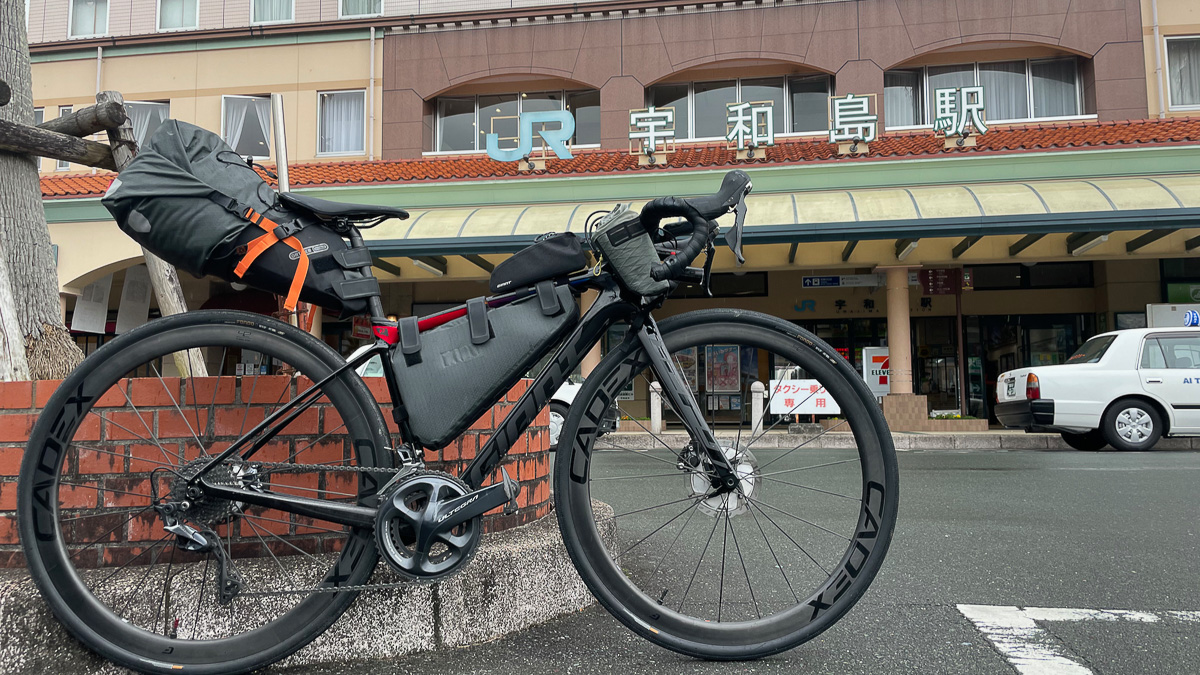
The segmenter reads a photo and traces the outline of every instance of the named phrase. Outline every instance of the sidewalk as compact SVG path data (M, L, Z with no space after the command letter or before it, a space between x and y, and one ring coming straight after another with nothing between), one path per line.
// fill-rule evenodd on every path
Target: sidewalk
M1058 434L1040 433L1031 434L1016 430L990 430L986 432L896 432L892 434L896 449L900 451L961 452L1000 452L1030 450L1078 452L1066 444ZM853 437L849 431L835 430L820 434L796 434L781 430L771 430L754 440L754 447L775 448L792 448L804 443L836 448L853 446ZM611 434L613 443L629 449L647 449L660 443L651 434L640 430L633 432L619 432ZM1160 440L1154 451L1181 450L1200 450L1200 437L1194 438L1167 438ZM689 441L684 434L668 429L660 438L665 444L682 446ZM732 430L717 429L718 439L724 439L736 433ZM742 430L742 441L752 437L748 430Z

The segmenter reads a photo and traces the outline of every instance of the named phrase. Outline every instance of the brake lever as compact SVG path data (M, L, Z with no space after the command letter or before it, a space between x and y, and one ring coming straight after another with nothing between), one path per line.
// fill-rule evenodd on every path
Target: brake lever
M706 258L703 268L703 272L702 287L707 297L713 297L711 289L711 269L715 255L715 250L712 239L710 238L705 250Z
M732 229L727 233L725 238L728 245L731 250L735 255L739 265L744 264L745 259L742 253L742 235L747 208L745 202L745 192L743 192L733 210L735 214L735 223Z

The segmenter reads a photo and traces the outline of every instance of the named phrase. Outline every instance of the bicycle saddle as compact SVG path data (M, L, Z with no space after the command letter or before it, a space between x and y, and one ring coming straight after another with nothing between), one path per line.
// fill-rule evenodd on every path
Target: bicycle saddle
M279 198L282 204L289 209L305 211L323 220L327 220L335 218L344 218L350 220L369 220L382 217L395 218L403 220L409 217L408 212L402 209L392 207L338 202L292 193L280 193Z

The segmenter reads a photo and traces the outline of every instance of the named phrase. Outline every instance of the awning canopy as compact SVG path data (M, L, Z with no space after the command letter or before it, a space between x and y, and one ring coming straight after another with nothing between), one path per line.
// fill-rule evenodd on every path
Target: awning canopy
M1200 226L1200 173L1146 177L998 182L923 187L804 191L750 195L748 201L745 244L756 244L917 239L924 237L979 237L1010 234L1105 233L1122 230L1172 230ZM536 236L549 231L583 233L590 214L612 208L611 202L414 210L409 221L389 221L365 233L369 245L378 257L408 257L512 252L528 244ZM632 204L639 209L644 200Z

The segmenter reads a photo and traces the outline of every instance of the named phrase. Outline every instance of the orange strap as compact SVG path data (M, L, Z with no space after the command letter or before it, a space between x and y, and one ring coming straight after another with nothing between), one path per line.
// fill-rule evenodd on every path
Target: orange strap
M291 236L281 240L277 238L274 232L278 224L249 208L243 216L264 230L265 234L250 242L246 253L235 268L235 273L240 279L258 257L277 242L281 241L299 253L297 268L285 300L284 307L286 311L294 311L309 268L309 259L302 245L297 238Z

